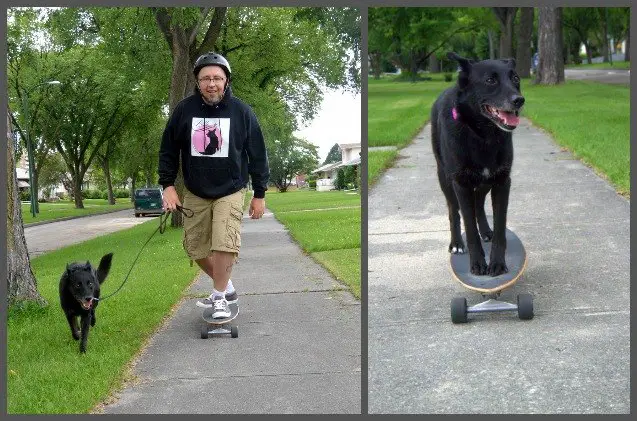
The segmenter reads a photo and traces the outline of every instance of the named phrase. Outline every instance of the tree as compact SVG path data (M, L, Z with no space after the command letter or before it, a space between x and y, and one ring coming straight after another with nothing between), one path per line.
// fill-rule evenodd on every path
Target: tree
M536 83L550 85L559 84L564 82L564 66L562 42L562 9L553 7L539 7L539 34L538 38L539 60Z
M534 12L534 8L530 7L521 7L520 23L518 29L516 61L517 72L521 78L526 78L530 77L531 62L532 58L531 43L531 39L533 31Z
M291 136L273 142L267 146L267 150L270 170L270 179L275 185L280 192L286 192L293 177L300 174L307 174L317 168L318 158L317 146L305 140Z
M562 13L563 15L563 24L565 28L573 32L577 35L577 41L574 41L584 45L587 57L587 63L592 64L592 47L588 36L599 27L599 16L594 8L564 8Z
M418 70L422 68L430 57L446 45L457 33L474 31L477 27L470 15L460 10L452 8L421 7L413 8L400 8L391 7L370 9L370 23L369 28L370 54L375 55L380 52L393 64L401 69L410 80L415 81L418 77Z
M37 289L37 281L31 269L24 231L17 181L15 174L14 151L14 143L12 138L8 136L7 165L7 241L7 282L8 304L12 305L24 301L32 301L42 306L47 304L46 300L41 296ZM7 113L7 127L9 132L13 134L10 118L10 113Z
M501 33L500 37L499 58L509 58L513 57L513 25L518 7L493 7L492 9L500 24Z
M342 159L342 154L339 146L336 142L330 150L322 165L326 165L332 163L340 162Z

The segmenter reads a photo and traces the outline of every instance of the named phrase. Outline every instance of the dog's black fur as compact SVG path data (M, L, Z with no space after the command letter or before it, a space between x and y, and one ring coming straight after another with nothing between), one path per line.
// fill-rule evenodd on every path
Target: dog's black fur
M444 91L433 105L431 114L432 145L437 164L439 181L447 201L451 232L450 253L465 253L465 246L461 236L459 210L464 222L470 260L470 269L472 274L496 276L508 272L505 260L506 240L505 235L507 211L511 181L510 174L513 160L512 131L519 122L517 116L525 101L520 91L520 81L515 69L515 59L474 61L463 58L454 53L448 53L449 58L457 61L460 66L457 85ZM494 231L489 227L484 208L486 195L490 190L492 198ZM493 241L488 267L479 236L485 241Z
M104 281L110 270L113 252L103 256L96 271L89 261L85 263L74 263L68 264L60 280L59 286L60 302L69 324L73 338L78 341L81 333L80 352L85 353L89 329L89 325L94 326L96 322L95 310L99 302L100 292L100 286ZM78 316L81 321L81 330L78 329L77 320Z

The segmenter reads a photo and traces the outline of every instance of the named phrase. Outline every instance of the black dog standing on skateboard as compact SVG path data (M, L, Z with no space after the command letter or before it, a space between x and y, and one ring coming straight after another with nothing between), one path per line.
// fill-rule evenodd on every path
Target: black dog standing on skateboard
M508 272L505 260L506 241L505 236L507 210L511 180L510 175L513 158L512 132L519 123L519 111L525 101L520 91L520 80L515 70L515 59L474 61L463 58L454 53L448 53L448 57L457 61L460 66L457 85L444 91L433 105L431 114L432 145L437 164L439 182L447 200L451 232L450 253L465 253L465 248L461 235L459 210L464 221L470 261L470 269L472 274L496 276ZM490 190L492 198L494 230L489 228L484 209L486 195ZM488 267L480 237L485 241L493 241Z
M60 280L59 286L60 302L69 324L73 338L77 341L81 336L80 347L80 352L85 353L89 329L89 325L94 326L96 322L95 310L99 302L100 292L100 287L110 271L113 253L103 255L97 270L88 262L68 264ZM81 329L78 330L77 318L79 317L81 322Z

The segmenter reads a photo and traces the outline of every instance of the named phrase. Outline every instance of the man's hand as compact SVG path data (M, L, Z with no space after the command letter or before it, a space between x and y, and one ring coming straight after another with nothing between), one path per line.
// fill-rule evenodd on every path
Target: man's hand
M177 205L181 206L181 203L179 199L178 195L174 186L167 186L163 191L163 209L167 212L171 212L176 210Z
M263 215L265 207L265 199L263 198L252 198L250 205L249 212L249 216L253 219L260 219Z

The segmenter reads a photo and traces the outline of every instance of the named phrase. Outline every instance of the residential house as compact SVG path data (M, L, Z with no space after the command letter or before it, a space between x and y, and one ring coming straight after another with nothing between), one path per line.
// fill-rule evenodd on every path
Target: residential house
M312 172L313 174L317 174L317 183L316 187L317 191L326 191L336 189L335 182L337 176L338 170L343 167L350 166L360 166L361 159L360 155L361 151L361 142L357 143L339 143L338 145L341 152L341 161L322 166Z

